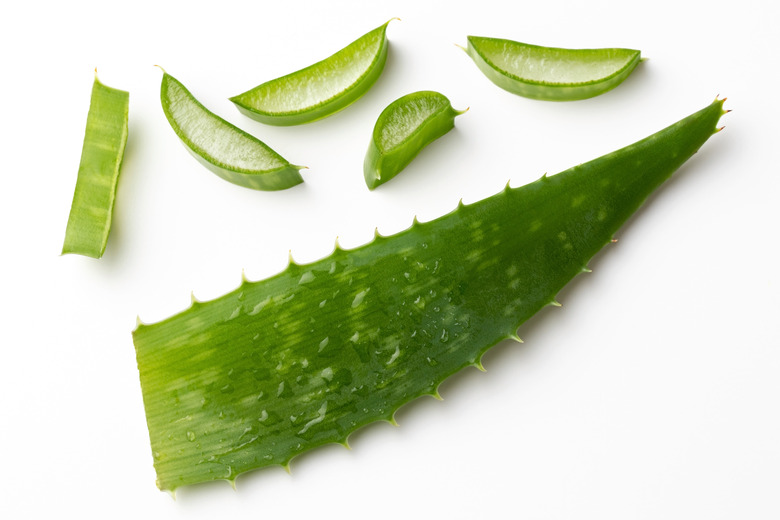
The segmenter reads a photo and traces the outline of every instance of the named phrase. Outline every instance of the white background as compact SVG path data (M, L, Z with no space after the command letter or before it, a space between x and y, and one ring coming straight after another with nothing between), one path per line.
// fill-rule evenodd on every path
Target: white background
M71 513L83 518L517 518L680 519L780 518L780 368L778 250L778 95L778 2L578 1L376 2L341 1L221 2L15 2L2 8L2 136L0 316L0 517L52 518ZM330 254L336 235L346 247L366 243L374 232L399 232L417 215L424 221L496 192L508 182L521 185L631 143L709 104L718 95L727 96L725 126L616 236L620 239L592 260L593 273L580 276L558 296L564 307L546 309L519 329L525 344L500 344L484 357L487 374L470 368L441 385L444 402L423 398L398 411L399 429L380 422L351 436L352 451L332 445L293 460L291 476L276 467L239 476L236 492L224 481L180 489L175 500L156 489L131 333L137 317L154 322L188 307L191 293L208 300L237 287L243 268L250 280L270 276L285 267L289 249L299 263ZM595 99L565 103L536 102L509 94L490 83L455 43L464 44L468 34L502 37L555 47L638 47L648 59L618 88ZM268 127L240 115L227 97L324 58L391 17L389 58L383 76L363 98L345 111L317 123L289 128ZM130 91L130 131L109 244L102 260L59 255L76 177L95 66L105 84ZM283 192L258 192L228 184L202 167L184 150L166 121L159 104L160 71L152 65L161 64L209 108L257 136L293 163L306 164L304 184ZM420 88L438 90L469 112L458 118L454 130L425 150L402 174L372 193L365 188L361 167L371 130L380 111L395 98Z

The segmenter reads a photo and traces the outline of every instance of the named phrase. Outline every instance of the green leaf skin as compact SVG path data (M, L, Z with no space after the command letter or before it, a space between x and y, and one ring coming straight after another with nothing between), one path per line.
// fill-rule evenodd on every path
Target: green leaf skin
M364 175L367 186L371 190L393 178L404 169L421 150L433 141L450 131L454 126L454 118L466 111L454 111L448 98L438 92L430 91L419 91L404 96L396 100L386 107L379 117L372 133L372 138L364 162Z
M66 230L62 254L74 253L96 258L103 257L110 231L118 181L128 134L129 93L102 85L95 74L77 180Z
M329 57L308 67L262 84L230 99L244 115L266 124L284 126L303 124L319 120L345 108L364 95L380 76L386 62L388 49L386 29L391 20L369 32Z
M291 164L260 140L240 129L206 109L177 79L164 72L161 87L161 102L163 110L171 126L186 147L200 163L222 178L232 183L252 189L270 191L286 189L304 182L299 172L302 167Z
M594 97L614 88L625 80L641 60L641 53L637 50L617 48L591 49L567 49L537 46L503 39L469 36L466 51L480 69L493 83L510 92L533 99L555 101L579 100Z
M244 281L236 290L209 302L194 301L188 310L155 324L139 324L133 334L158 486L164 490L215 479L233 480L241 472L270 465L287 465L295 455L327 443L346 443L349 433L376 420L393 421L393 413L402 405L422 395L435 395L442 380L468 366L478 366L485 351L502 340L516 337L517 328L541 308L555 302L556 293L586 267L588 261L639 206L712 135L723 112L719 99L710 106L643 140L605 156L519 188L511 188L426 223L415 222L409 229L391 236L377 236L371 243L349 251L337 247L329 257L306 265L291 263L283 272L262 281Z

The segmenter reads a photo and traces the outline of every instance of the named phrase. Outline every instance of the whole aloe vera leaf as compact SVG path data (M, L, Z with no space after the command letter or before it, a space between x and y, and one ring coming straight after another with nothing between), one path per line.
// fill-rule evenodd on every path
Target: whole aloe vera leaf
M724 110L718 99L710 106L635 144L566 171L519 188L509 189L426 223L415 222L409 229L348 251L337 247L329 257L303 266L292 262L283 272L259 282L244 281L236 290L209 302L194 301L190 309L156 324L139 324L133 335L159 488L166 490L209 480L232 479L244 471L274 464L287 465L294 456L325 443L345 443L349 433L376 420L393 421L393 413L402 405L421 395L435 395L442 380L469 365L479 366L483 352L504 339L516 337L517 327L544 306L555 302L555 294L577 274L646 198L711 137Z
M95 71L87 122L77 180L63 244L62 254L74 253L96 258L101 258L105 250L111 226L118 181L128 135L129 92L102 85Z

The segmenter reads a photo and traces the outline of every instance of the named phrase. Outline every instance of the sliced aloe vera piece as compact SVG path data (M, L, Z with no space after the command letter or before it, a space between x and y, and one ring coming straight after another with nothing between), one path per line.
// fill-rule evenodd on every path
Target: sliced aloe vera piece
M105 250L111 226L118 181L128 134L129 92L102 85L95 71L87 122L77 180L66 230L62 254L74 253L97 258L101 258Z
M493 83L510 92L533 99L557 101L579 100L596 96L614 88L626 79L641 60L640 50L617 48L585 49L569 49L532 45L511 40L483 37L469 36L466 51L480 69Z
M646 199L714 133L723 109L718 99L708 107L633 145L525 186L504 191L424 224L415 221L411 228L392 236L377 236L371 243L348 251L338 247L329 257L303 266L292 262L282 273L258 282L243 281L239 288L210 302L193 301L191 308L156 324L139 324L133 334L158 486L166 490L203 481L234 478L241 472L274 464L287 465L294 456L325 443L345 443L351 432L376 420L393 421L393 413L402 405L421 395L435 395L442 380L467 366L479 366L482 354L501 340L516 337L517 327L546 305L554 303L557 292L576 275L586 270L587 262Z
M186 147L196 159L213 172L229 182L249 188L268 191L285 189L304 182L299 172L302 167L291 164L260 140L240 129L206 109L177 79L164 72L161 87L161 101L164 112L171 126Z
M364 162L364 176L368 188L372 189L386 182L401 172L424 147L453 129L455 117L465 112L454 110L448 98L438 92L430 91L420 91L405 95L388 105L379 116L372 133L372 138Z
M321 119L343 109L361 97L375 82L381 74L386 61L388 45L385 31L389 22L367 33L331 56L310 66L282 77L269 81L230 99L242 113L263 123L282 126L302 124Z

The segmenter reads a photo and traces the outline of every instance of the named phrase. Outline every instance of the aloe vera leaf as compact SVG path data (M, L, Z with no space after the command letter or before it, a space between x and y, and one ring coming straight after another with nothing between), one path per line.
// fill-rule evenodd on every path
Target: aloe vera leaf
M211 171L229 182L252 189L271 191L289 188L303 182L299 170L303 167L293 165L260 140L233 125L205 108L179 81L164 71L161 86L161 102L163 110L172 128L185 146L197 160Z
M405 95L389 104L378 117L364 162L364 178L369 189L373 189L394 177L408 165L419 153L426 146L451 130L454 126L455 117L465 112L454 110L448 98L438 92L430 91L419 91Z
M80 164L63 246L62 254L74 253L97 258L101 258L105 250L111 226L118 181L128 134L129 92L105 86L99 80L95 71Z
M386 29L391 20L367 33L329 57L308 67L264 83L230 99L242 113L249 117L266 124L283 126L296 125L316 121L344 109L365 94L381 75L387 58L388 47Z
M556 101L580 100L596 96L614 88L625 80L641 60L641 51L621 48L581 49L569 49L532 45L511 40L472 36L467 36L468 45L466 51L480 69L493 83L510 92L533 99Z
M421 395L435 395L442 380L467 366L479 366L482 354L501 340L516 337L517 327L543 307L555 302L555 295L572 277L585 270L588 261L639 206L715 132L724 102L717 100L704 109L633 145L519 188L510 188L424 224L416 221L409 229L391 236L377 235L371 243L349 251L337 247L329 257L302 266L293 262L281 273L259 282L244 281L236 290L209 302L193 301L191 308L156 324L139 324L133 334L158 486L165 490L204 481L234 478L244 471L276 464L287 465L294 456L322 444L346 442L349 433L376 420L393 421L393 413L402 405Z

